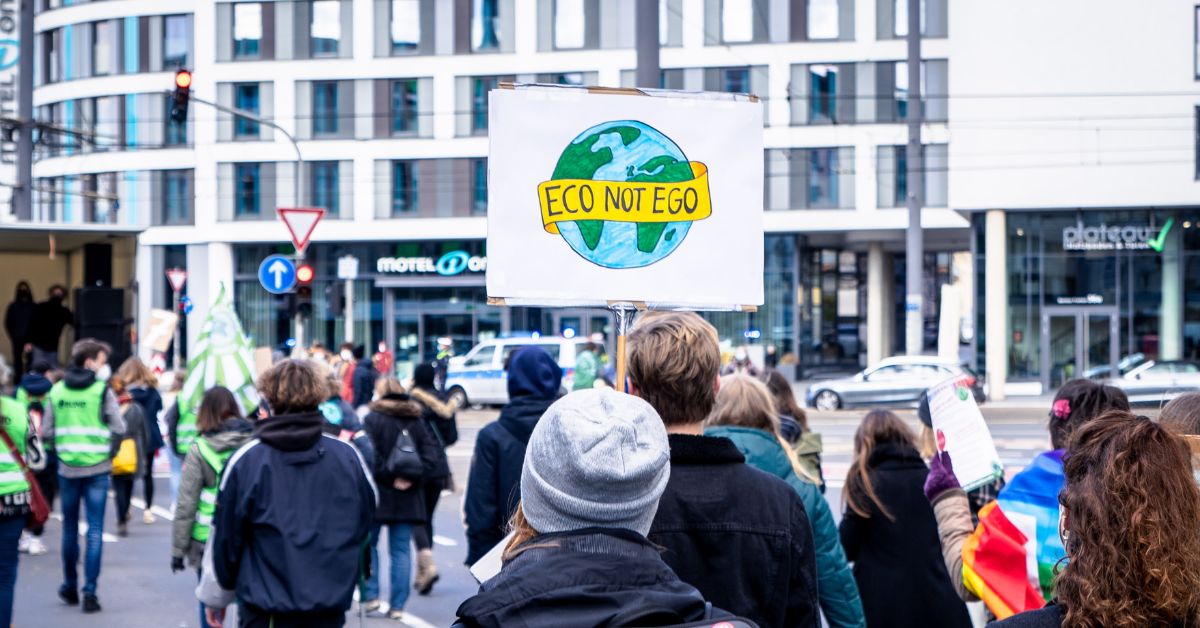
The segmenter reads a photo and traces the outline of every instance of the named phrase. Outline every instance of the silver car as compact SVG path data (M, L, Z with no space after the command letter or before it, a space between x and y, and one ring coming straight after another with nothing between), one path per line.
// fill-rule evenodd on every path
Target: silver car
M833 410L853 406L879 405L888 406L915 406L924 392L929 388L952 377L962 377L967 386L971 388L977 401L983 401L982 384L977 376L968 368L954 361L949 361L929 356L899 356L883 360L877 365L848 378L816 382L810 385L806 394L806 405L821 410Z
M1160 361L1151 360L1142 363L1118 378L1110 380L1110 383L1124 390L1133 404L1162 404L1186 392L1200 391L1200 363L1182 360Z

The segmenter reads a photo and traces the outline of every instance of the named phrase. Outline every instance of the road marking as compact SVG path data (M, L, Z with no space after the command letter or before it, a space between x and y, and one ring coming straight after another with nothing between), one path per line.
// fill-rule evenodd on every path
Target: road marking
M453 539L439 535L434 535L433 539L433 543L441 546L450 547L454 547L458 546L458 542Z
M149 511L154 515L168 521L173 521L173 512L159 506L152 506ZM143 499L135 497L131 499L131 505L144 511L146 509L146 505Z

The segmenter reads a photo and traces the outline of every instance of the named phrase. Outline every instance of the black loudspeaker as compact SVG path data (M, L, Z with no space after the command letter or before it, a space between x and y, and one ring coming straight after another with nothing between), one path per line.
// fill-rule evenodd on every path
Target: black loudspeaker
M105 243L90 243L83 246L84 262L83 266L84 278L83 285L88 288L110 288L112 284L112 245Z
M114 351L108 359L114 370L132 353L127 331L129 322L124 313L124 290L109 288L78 288L74 294L74 304L76 323L76 339L91 338L108 343Z

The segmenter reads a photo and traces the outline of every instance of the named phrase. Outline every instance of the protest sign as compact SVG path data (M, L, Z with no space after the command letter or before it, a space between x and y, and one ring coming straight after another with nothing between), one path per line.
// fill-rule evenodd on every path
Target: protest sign
M142 343L154 352L165 353L172 343L179 318L177 314L171 311L162 309L150 309L149 323L142 337Z
M520 85L492 91L489 102L488 295L495 304L552 306L604 306L623 301L651 307L725 310L754 308L763 302L763 136L761 103L744 95L622 90Z
M929 407L938 450L950 453L955 475L963 489L968 491L991 482L1003 475L1003 467L989 430L970 389L959 378L951 378L933 387L928 390Z

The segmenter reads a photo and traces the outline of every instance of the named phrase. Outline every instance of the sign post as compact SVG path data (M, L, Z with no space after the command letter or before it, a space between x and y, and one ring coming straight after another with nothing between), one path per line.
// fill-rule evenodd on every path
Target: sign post
M180 313L181 297L181 293L187 278L187 270L180 268L171 268L166 271L166 274L173 291L173 312L178 315ZM174 336L173 369L178 370L182 368L182 363L181 354L182 350L181 339L181 326L179 323L184 319L180 315L174 330Z
M344 326L344 341L353 343L354 339L354 282L357 277L359 263L357 258L352 255L347 255L338 259L338 278L344 281L344 302L343 306Z

